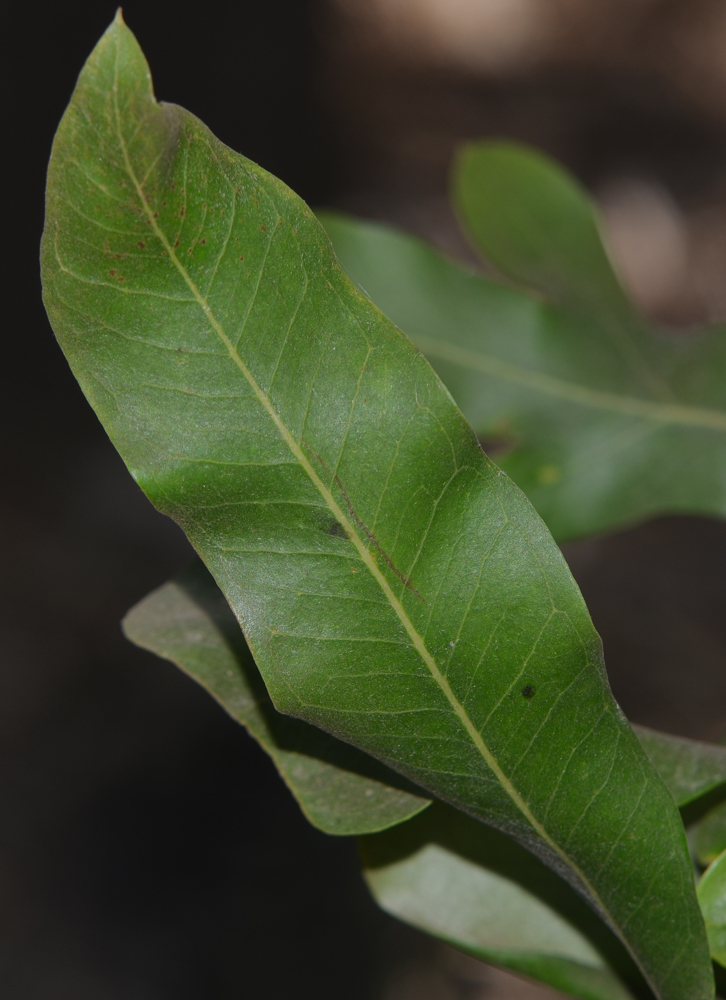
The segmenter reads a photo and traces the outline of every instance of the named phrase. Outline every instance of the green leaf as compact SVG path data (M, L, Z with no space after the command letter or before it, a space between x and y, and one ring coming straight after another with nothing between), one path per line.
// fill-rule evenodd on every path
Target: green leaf
M669 789L679 807L685 806L700 799L726 783L726 747L683 738L659 732L634 724L633 729L650 760Z
M726 968L726 850L716 858L716 859L705 872L698 883L697 891L706 926L711 954L714 960Z
M410 818L426 807L431 801L416 793L406 780L364 753L299 720L283 716L274 709L233 613L204 565L199 562L143 599L124 618L123 629L130 641L170 660L206 688L270 755L309 821L326 833L340 835L372 833Z
M309 725L279 714L274 708L238 624L219 588L202 563L198 562L139 602L125 617L122 628L132 642L174 663L199 683L265 748L311 823L329 834L347 835L377 832L413 817L429 804L406 780L371 757ZM634 731L679 806L692 802L726 781L726 748L691 741L635 726Z
M276 709L312 723L378 758L419 786L514 836L572 882L618 931L663 1000L703 1000L712 993L712 974L682 826L670 795L652 768L608 691L599 639L556 544L518 489L483 455L472 431L420 353L344 276L313 213L279 181L221 144L192 114L154 100L147 64L133 36L118 17L89 59L57 134L50 163L42 258L45 302L57 337L88 397L137 481L158 507L178 520L210 569L240 622Z
M390 831L362 838L359 843L365 878L379 905L394 916L488 962L503 966L582 1000L623 1000L642 993L642 980L619 941L566 884L514 841L437 802L423 815Z
M496 460L525 492L559 541L615 528L661 513L726 514L726 332L721 326L693 336L667 337L646 325L624 296L605 254L590 199L567 174L540 154L507 144L484 143L465 147L455 172L454 195L459 213L483 254L523 290L500 285L444 258L417 239L385 227L325 213L321 216L344 269L415 342L430 360L482 440L508 448Z
M721 802L706 813L689 833L694 853L698 862L704 867L713 863L720 854L726 850L726 803Z

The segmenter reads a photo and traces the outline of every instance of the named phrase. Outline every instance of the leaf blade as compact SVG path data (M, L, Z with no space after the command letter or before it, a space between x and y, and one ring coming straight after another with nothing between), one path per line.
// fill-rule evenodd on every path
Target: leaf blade
M596 919L569 887L520 847L492 829L480 830L474 821L436 802L424 816L386 833L359 838L364 875L374 897L383 909L404 921L490 963L500 965L582 1000L624 1000L641 993L643 983L624 949L607 928Z
M235 720L242 724L272 758L278 770L309 821L324 832L339 836L373 833L409 819L427 807L430 801L378 762L301 721L282 716L275 711L234 616L208 571L198 563L150 594L127 613L121 626L131 642L171 661L210 692Z
M222 146L192 114L155 102L145 62L131 33L117 20L91 56L56 138L49 171L48 218L43 247L45 301L56 332L75 372L132 472L157 506L177 519L213 572L243 627L275 705L363 749L420 785L506 830L565 874L616 926L664 998L705 997L712 987L702 923L695 901L683 833L670 796L651 768L607 690L597 635L559 552L521 494L482 454L469 428L420 354L344 277L312 213L280 182ZM670 947L674 926L665 901L678 898L677 946ZM647 895L654 878L664 890L656 899ZM485 684L477 674L489 649Z
M497 461L526 493L557 539L565 540L617 528L660 513L726 514L722 438L726 425L726 400L723 389L726 366L726 341L723 327L714 327L687 338L668 339L609 296L608 289L587 282L579 300L561 290L543 300L544 281L529 275L530 293L499 285L447 260L420 241L388 227L323 212L322 219L347 272L426 354L483 441L505 446ZM499 190L499 207L526 202L530 187L523 183L508 204ZM531 204L532 228L545 225ZM568 287L576 280L568 274L559 283ZM512 265L510 275L524 277Z

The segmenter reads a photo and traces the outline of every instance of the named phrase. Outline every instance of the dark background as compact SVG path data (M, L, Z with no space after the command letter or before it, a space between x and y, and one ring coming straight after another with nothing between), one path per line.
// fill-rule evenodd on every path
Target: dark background
M50 330L39 297L38 244L42 227L44 175L52 137L84 60L115 13L113 2L32 3L6 0L0 12L2 149L2 352L0 364L0 995L11 1000L333 1000L515 996L516 985L463 970L376 910L358 877L353 843L323 836L306 824L263 753L204 693L170 666L127 644L118 623L131 605L189 561L190 548L174 525L153 510L130 479L72 378ZM124 14L150 59L158 97L188 106L227 143L276 173L314 205L333 206L408 226L455 254L469 255L446 204L446 173L452 150L463 138L505 134L536 143L566 163L612 207L613 244L623 248L623 268L644 309L675 324L723 314L726 267L726 100L718 96L721 50L711 53L707 3L650 3L651 22L622 20L614 27L568 23L557 4L560 39L518 68L475 64L431 48L414 17L413 35L372 16L381 4L314 3L299 0L175 3L129 0ZM566 551L601 633L615 694L631 718L675 732L717 740L726 730L726 524L670 517L613 537L570 545ZM681 235L681 278L659 297L638 272L638 260L659 250L658 217ZM627 258L633 235L617 229L622 192L639 192L645 251ZM703 58L677 55L691 27ZM648 190L660 201L661 216L643 210Z

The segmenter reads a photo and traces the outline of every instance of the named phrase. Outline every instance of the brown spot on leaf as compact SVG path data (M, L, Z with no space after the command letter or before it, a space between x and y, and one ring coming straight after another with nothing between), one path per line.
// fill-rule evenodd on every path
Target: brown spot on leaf
M138 241L137 245L139 249L143 250L146 246L145 242L141 241Z
M116 269L110 269L108 273L109 273L110 276L115 276L117 272Z
M204 238L200 240L200 245L205 245L207 241L206 242L206 238Z
M261 231L265 232L267 231L267 227L264 225L260 225L260 227L259 227Z

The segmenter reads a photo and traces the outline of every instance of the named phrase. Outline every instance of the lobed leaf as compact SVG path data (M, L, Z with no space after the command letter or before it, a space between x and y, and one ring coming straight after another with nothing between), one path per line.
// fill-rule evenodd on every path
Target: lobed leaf
M148 595L126 614L123 624L125 634L132 642L171 661L208 690L236 721L240 722L268 753L310 822L328 834L342 835L371 833L413 817L431 802L401 777L368 755L299 720L282 715L275 710L237 622L213 578L200 562Z
M240 623L275 706L363 749L426 790L513 836L571 881L621 936L662 1000L703 1000L713 994L712 974L683 831L673 802L609 693L597 635L562 556L522 493L481 452L476 438L429 366L403 335L345 278L313 213L282 183L221 144L193 115L176 106L156 104L144 55L119 16L91 55L57 133L51 157L42 255L44 298L53 327L79 381L134 476L156 505L179 522L212 572Z
M563 170L539 153L508 143L485 142L463 147L454 172L453 198L463 224L486 259L501 269L509 288L446 259L420 241L387 227L325 213L321 216L345 270L425 353L482 439L508 449L496 459L526 493L559 541L620 527L660 513L725 515L726 511L726 330L717 326L693 335L669 336L644 322L624 295L604 250L590 197Z

